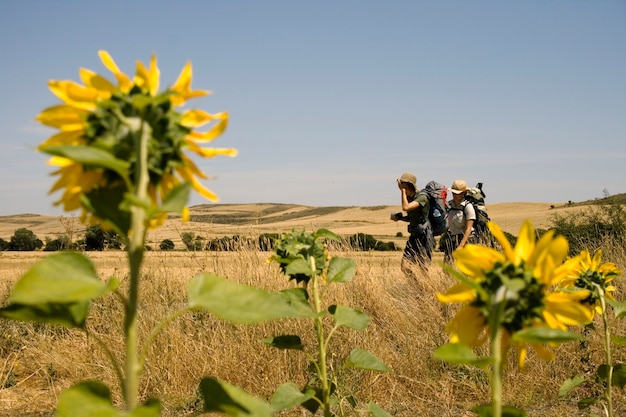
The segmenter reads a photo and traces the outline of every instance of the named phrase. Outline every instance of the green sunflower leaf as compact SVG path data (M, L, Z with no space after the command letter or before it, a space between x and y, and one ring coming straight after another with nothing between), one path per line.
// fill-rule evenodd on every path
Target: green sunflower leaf
M64 391L59 398L58 407L55 416L60 417L91 417L95 416L102 417L157 417L161 415L161 406L158 400L153 399L149 400L143 405L129 413L116 409L113 405L110 391L106 386L99 382L90 381L88 382L82 382L71 387Z
M328 310L334 319L337 326L345 326L357 330L364 330L368 325L371 319L368 315L362 312L343 305L331 305Z
M68 327L84 328L90 305L87 301L78 303L59 304L51 303L43 303L39 305L27 305L15 303L0 309L0 316L13 320L37 322Z
M622 390L626 384L626 366L623 364L615 364L613 367L612 379L611 380L613 385L621 388ZM608 368L606 364L603 364L598 367L597 375L604 380L607 380L608 376Z
M366 350L362 349L353 349L350 354L349 358L346 362L346 366L360 369L384 372L390 371L390 369L379 359L371 353Z
M311 277L315 275L316 271L312 270L310 262L302 258L297 258L289 263L285 269L286 274L291 276L301 274Z
M450 363L472 365L480 368L484 368L494 361L489 357L480 357L476 356L471 348L461 343L450 343L438 347L433 353L434 358Z
M537 343L548 343L550 342L559 343L576 340L581 340L585 338L573 332L563 330L544 327L533 327L524 329L523 329L514 333L511 340L516 342Z
M98 167L113 170L123 178L128 178L128 174L130 163L126 161L117 158L110 153L104 150L90 146L71 145L73 146L48 146L39 148L41 151L50 155L63 157L79 163L83 165Z
M372 402L368 403L368 407L367 411L373 415L375 417L393 417L388 413L376 404Z
M0 316L17 320L42 322L71 327L83 327L89 310L90 301L112 291L120 284L114 279L104 282L100 280L92 263L86 256L78 253L57 253L49 256L35 263L18 281L8 299L9 304L0 310Z
M126 188L121 184L118 186L112 186L97 189L85 194L81 195L81 202L92 214L106 222L108 226L122 236L127 236L129 231L131 222L130 207L129 203L134 204L126 200L128 195Z
M297 318L310 317L312 312L309 308L308 312L303 310L301 305L292 305L291 299L279 293L274 293L225 279L214 274L200 274L191 279L188 286L188 293L189 307L193 309L203 309L210 312L220 318L234 323L245 324L252 324L282 318Z
M334 257L330 260L327 275L327 279L328 283L345 283L351 281L354 276L356 272L356 263L354 259Z
M626 337L623 337L611 336L611 339L613 343L617 346L619 346L626 345Z
M566 395L572 390L581 384L585 382L585 379L579 375L575 375L575 376L564 381L564 382L559 389L559 396L564 396Z
M22 277L16 284L9 298L9 302L25 304L54 303L69 303L90 300L99 296L110 290L111 285L101 281L90 259L83 254L67 252L50 255L35 263Z
M308 295L307 291L303 288L288 288L290 289L283 290L278 293L291 307L297 311L300 317L311 318L316 317L316 315L312 309L308 301ZM319 316L323 316L327 313L323 312Z
M626 316L626 302L622 302L611 300L607 298L606 301L612 307L615 318L620 318Z
M527 413L523 410L508 406L503 406L501 410L501 417L526 417ZM471 412L472 411L481 417L491 417L494 415L493 406L490 404L483 404L472 408Z
M280 349L288 349L304 351L304 346L300 337L296 335L282 335L269 338L263 339L263 342L268 345Z
M322 228L316 231L313 235L315 239L322 238L330 239L331 240L335 241L339 241L339 237L336 234L329 230Z
M592 405L597 403L598 399L590 397L586 397L578 401L577 404L578 409L582 410L585 409L589 409Z
M199 386L204 402L204 412L221 412L233 417L273 417L273 411L271 406L267 403L249 394L237 387L222 381L212 378L203 378Z
M299 405L311 399L315 396L315 390L309 389L302 392L297 385L291 382L287 382L279 386L270 401L271 407L274 412L282 411Z
M159 209L162 212L173 212L178 213L182 212L186 205L188 201L191 188L191 183L185 182L176 186L168 193Z

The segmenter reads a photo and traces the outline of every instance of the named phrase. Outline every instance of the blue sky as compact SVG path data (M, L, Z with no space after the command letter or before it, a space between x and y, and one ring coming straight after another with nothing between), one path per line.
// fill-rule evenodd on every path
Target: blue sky
M404 170L417 174L419 186L433 179L449 186L456 178L484 182L489 203L523 201L552 202L581 201L626 191L626 1L557 1L286 1L136 0L132 1L6 0L0 1L0 177L0 215L25 213L62 214L53 204L60 196L47 194L53 182L45 156L33 149L55 131L35 123L34 118L43 108L59 103L46 87L49 79L77 80L81 65L113 79L100 62L96 51L106 49L126 74L135 74L135 61L148 62L152 53L157 54L162 86L172 84L187 61L194 63L194 88L212 90L215 94L189 103L208 112L230 111L230 127L212 146L237 148L240 156L198 161L200 167L214 179L205 184L220 196L220 203L290 203L320 206L360 206L400 204L395 180ZM195 195L190 205L206 203Z

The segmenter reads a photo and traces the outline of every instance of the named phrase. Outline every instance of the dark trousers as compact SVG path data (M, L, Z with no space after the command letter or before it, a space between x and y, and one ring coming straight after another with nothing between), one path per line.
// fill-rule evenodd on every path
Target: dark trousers
M426 233L424 234L411 234L406 244L404 251L403 258L422 265L426 265L431 262L434 243L434 239Z

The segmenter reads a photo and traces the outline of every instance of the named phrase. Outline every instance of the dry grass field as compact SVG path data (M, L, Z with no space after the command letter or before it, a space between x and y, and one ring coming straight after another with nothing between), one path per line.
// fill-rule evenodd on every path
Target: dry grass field
M365 331L341 329L331 344L331 367L337 369L354 346L370 350L391 368L389 373L339 371L341 387L364 404L373 400L395 417L461 417L474 415L466 410L489 399L488 376L473 367L448 365L432 358L432 351L447 341L444 325L456 311L454 306L440 304L434 295L455 283L436 262L418 281L408 279L399 271L401 252L339 252L330 254L356 259L357 275L349 284L334 286L325 303L344 304L365 312L373 319ZM192 313L176 320L158 337L150 350L141 383L142 397L159 396L164 408L163 416L191 416L197 407L196 387L203 376L214 376L230 382L267 400L278 385L290 380L302 386L307 380L307 360L301 351L280 351L266 347L261 339L281 334L299 334L309 350L315 338L311 323L292 319L251 326L227 324L205 313ZM24 324L0 319L0 417L51 417L60 392L80 380L99 379L112 388L114 401L121 400L115 377L104 351L82 332L34 324ZM155 248L162 239L171 238L181 250L180 234L188 230L205 237L287 232L294 228L312 231L323 226L341 235L368 233L383 241L405 239L396 237L399 231L406 235L405 224L388 221L390 211L398 211L398 206L317 208L291 205L262 204L201 206L192 208L192 222L184 223L172 218L160 229L150 233L148 240ZM201 272L214 272L230 279L277 291L295 285L280 274L276 265L264 263L270 253L247 250L236 252L147 251L143 272L143 289L140 305L141 334L144 338L157 322L185 302L185 286L189 278ZM576 372L589 376L603 360L600 337L591 332L588 342L564 344L556 349L557 360L547 364L530 353L525 371L518 370L511 360L505 376L505 403L526 409L530 417L585 416L575 405L580 397L593 394L591 385L567 398L558 397L558 386ZM536 227L547 227L551 213L582 208L563 208L544 203L510 203L489 205L490 215L504 230L516 235L523 220L530 217ZM120 303L111 295L94 304L88 323L89 331L107 343L120 358L122 351ZM48 254L43 252L0 252L0 302L5 300L14 282L38 259ZM26 226L42 238L66 233L57 217L25 215L0 217L0 236L7 241L15 229ZM88 252L102 278L117 276L124 286L127 269L124 251ZM626 397L616 391L616 415L626 416ZM305 411L287 411L280 416L305 417ZM626 353L622 347L615 353L617 361L626 359Z

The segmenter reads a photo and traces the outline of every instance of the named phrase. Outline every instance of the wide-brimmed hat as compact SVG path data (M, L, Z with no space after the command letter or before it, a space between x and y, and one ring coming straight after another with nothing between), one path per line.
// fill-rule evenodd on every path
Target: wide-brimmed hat
M454 194L459 194L465 192L468 188L465 180L455 180L450 189L450 191Z
M417 189L416 180L417 180L415 175L410 173L403 173L400 178L400 181L403 182L412 184L415 189Z

